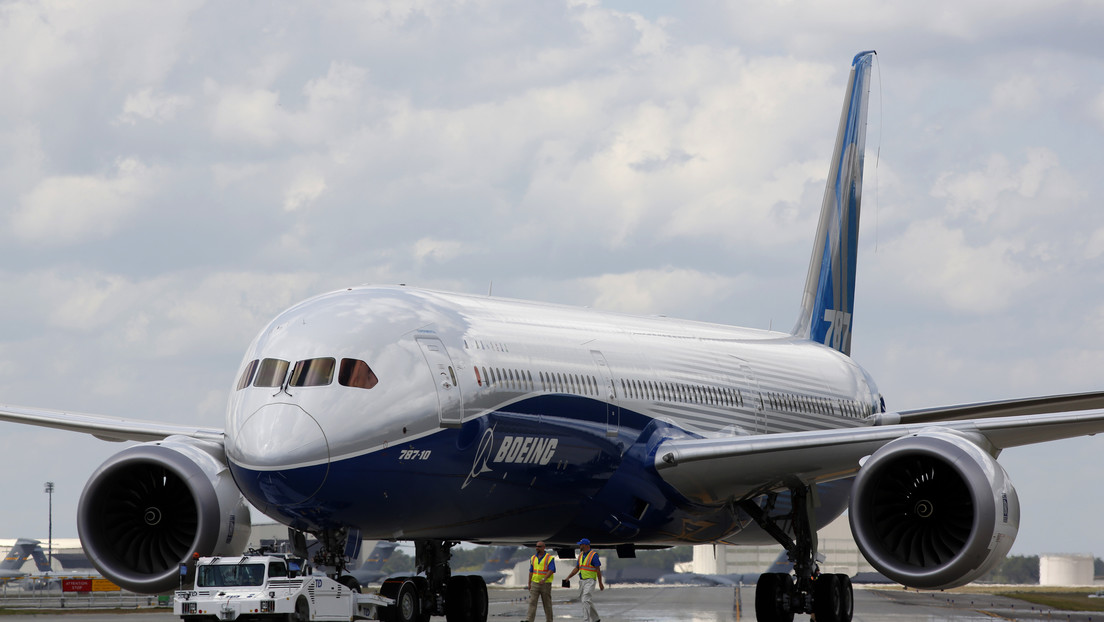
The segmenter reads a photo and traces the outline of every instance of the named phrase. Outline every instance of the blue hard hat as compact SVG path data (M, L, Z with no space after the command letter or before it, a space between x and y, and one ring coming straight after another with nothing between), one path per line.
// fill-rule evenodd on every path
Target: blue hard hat
M589 539L585 538L584 538L577 542L577 546L585 545L589 545L591 544Z

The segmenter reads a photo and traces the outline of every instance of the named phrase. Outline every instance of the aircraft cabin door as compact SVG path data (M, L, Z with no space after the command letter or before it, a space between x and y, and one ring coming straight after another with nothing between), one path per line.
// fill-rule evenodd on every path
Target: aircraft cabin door
M619 406L617 402L616 392L612 373L602 353L593 349L591 352L599 372L600 389L606 394L600 396L606 403L606 436L615 437L619 432Z
M457 378L457 372L445 347L439 339L430 337L420 337L416 340L429 366L434 379L434 383L438 400L440 426L450 428L457 428L461 426L463 408L462 397Z
M748 388L748 393L745 398L745 404L754 408L755 412L755 432L760 433L767 433L767 424L765 406L761 390L757 379L747 362L739 358L739 367Z

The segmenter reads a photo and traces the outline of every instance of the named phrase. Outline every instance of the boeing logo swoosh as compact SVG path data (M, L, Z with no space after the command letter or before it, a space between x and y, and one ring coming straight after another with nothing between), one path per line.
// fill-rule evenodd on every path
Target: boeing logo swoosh
M467 477L461 487L462 490L467 487L473 479L484 473L493 471L487 467L487 463L490 458L494 439L494 426L485 430L478 446L472 466Z

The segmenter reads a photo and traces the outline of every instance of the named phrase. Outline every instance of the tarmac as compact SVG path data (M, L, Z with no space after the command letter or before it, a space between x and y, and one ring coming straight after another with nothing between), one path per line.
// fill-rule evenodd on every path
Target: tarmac
M1056 611L1011 598L978 594L909 591L899 588L871 588L857 587L855 591L853 622L992 622L998 620L1104 622L1104 612L1072 612ZM687 586L615 585L595 594L595 604L603 622L727 622L754 621L754 586L740 588ZM117 610L107 612L61 613L43 612L1 616L4 621L38 620L59 620L65 622L135 622L177 620L172 614L163 610L138 609L123 613ZM529 597L524 589L490 588L489 593L489 622L525 622ZM577 588L556 588L553 592L555 622L582 621ZM538 606L536 622L545 622L542 608ZM805 622L809 616L797 615L794 621ZM433 618L434 622L443 622L445 618Z

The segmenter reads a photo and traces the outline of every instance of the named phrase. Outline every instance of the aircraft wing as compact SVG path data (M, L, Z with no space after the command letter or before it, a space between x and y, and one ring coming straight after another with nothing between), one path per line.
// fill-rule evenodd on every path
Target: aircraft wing
M1047 396L955 405L903 411L896 413L897 420L884 423L915 423L1037 414L1046 414L1104 408L1104 391L1083 393Z
M911 424L899 424L713 439L671 439L658 444L654 458L654 465L662 478L687 498L709 504L743 499L799 481L808 484L830 481L855 475L863 458L873 453L883 445L898 438L938 430L955 431L996 455L1001 449L1104 432L1104 409L1061 413Z
M57 411L0 404L0 420L85 433L107 441L139 441L143 442L160 440L172 435L181 435L221 443L224 437L223 430L214 428L201 428L134 419L128 419L98 415Z

